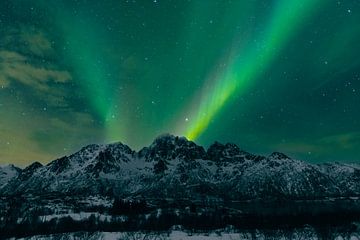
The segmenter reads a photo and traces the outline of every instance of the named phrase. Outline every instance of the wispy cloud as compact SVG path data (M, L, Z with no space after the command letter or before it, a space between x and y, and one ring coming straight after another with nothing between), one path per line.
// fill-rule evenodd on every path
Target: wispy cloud
M24 90L34 98L44 101L51 106L64 107L69 105L65 99L69 93L69 89L65 85L70 83L73 79L71 73L59 65L56 52L50 39L45 32L30 26L14 26L1 30L0 43L0 88L5 89L14 85L20 84L24 86Z
M37 129L33 129L29 137L33 143L36 143L39 150L49 153L66 154L71 153L86 144L98 142L102 139L102 131L98 127L92 116L86 113L72 112L70 117L53 116L48 118L45 124ZM62 151L64 147L66 148L64 152Z
M40 91L48 91L49 87L48 83L51 82L60 83L64 83L70 81L72 77L68 71L64 71L53 69L48 69L44 67L38 67L31 64L31 60L25 56L15 52L4 50L0 51L0 83L5 87L9 85L12 81L16 81Z
M303 157L310 154L314 157L318 156L325 157L325 156L329 158L328 161L332 161L337 160L341 161L347 159L351 156L357 155L353 153L358 152L358 147L360 143L360 132L350 132L338 133L322 137L315 138L309 139L303 139L295 140L288 142L277 143L272 146L275 149L289 154L293 154L296 156ZM350 160L360 160L358 159L349 159Z
M337 134L324 137L318 140L319 144L326 145L334 147L334 146L339 147L345 149L351 149L356 148L359 146L360 142L360 132L346 132L348 133Z
M20 37L26 44L27 42L27 47L30 52L38 56L46 56L54 54L55 52L52 46L51 42L43 32L39 31L27 31L25 30L20 33Z
M289 142L277 144L276 143L273 147L275 150L284 152L292 154L308 154L313 152L317 152L320 150L318 145L311 143L305 143L302 141L297 141L299 142L294 141L293 142Z
M1 29L0 44L0 48L7 49L13 51L19 52L25 55L30 55L38 57L50 57L56 53L53 47L53 43L44 31L34 26L28 25L15 25L13 26L8 26L7 28Z

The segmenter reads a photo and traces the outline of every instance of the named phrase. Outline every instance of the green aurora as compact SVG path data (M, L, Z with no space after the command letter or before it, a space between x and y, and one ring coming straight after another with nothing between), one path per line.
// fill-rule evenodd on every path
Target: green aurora
M93 1L89 0L66 1L20 0L4 0L0 7L0 164L13 163L22 167L34 161L46 162L74 151L86 144L120 141L135 149L148 145L158 135L166 132L184 136L206 147L214 141L235 143L245 150L266 155L273 151L281 151L291 156L311 162L336 161L358 161L360 142L360 60L359 56L360 28L360 2L355 0L341 1L311 0L253 0L249 1L225 0L188 0L184 1L166 0Z
M200 109L197 110L198 113L193 125L186 129L185 136L191 139L195 139L207 129L212 120L223 107L231 96L236 94L240 94L245 91L248 84L254 81L261 72L259 70L266 67L276 56L286 41L297 28L300 22L305 19L311 7L320 1L306 0L308 1L279 1L274 8L273 14L270 14L269 25L265 27L266 31L263 33L264 37L254 39L255 46L247 46L248 51L234 50L235 54L230 54L230 63L227 63L224 72L214 77L215 85L210 91L206 89L206 95L201 101ZM193 114L196 116L195 111Z

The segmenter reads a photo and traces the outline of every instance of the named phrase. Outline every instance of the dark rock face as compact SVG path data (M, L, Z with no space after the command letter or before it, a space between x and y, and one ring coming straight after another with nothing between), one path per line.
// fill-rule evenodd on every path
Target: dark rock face
M110 194L133 197L138 195L155 198L160 197L201 198L208 197L218 199L255 199L262 198L309 199L337 196L360 196L360 166L336 163L316 165L293 159L282 153L276 152L267 157L256 155L243 151L234 144L223 144L216 142L206 150L185 138L168 135L159 136L150 146L137 153L122 143L115 143L107 145L89 145L83 148L77 153L57 159L44 166L39 163L34 163L22 170L13 166L0 167L0 195L7 195L29 193L35 194L52 192L78 194Z
M48 166L50 171L56 174L58 174L64 171L70 166L70 162L69 158L65 156L65 157L60 158L53 161L46 166Z
M156 174L160 174L164 173L164 171L168 169L167 165L165 161L160 159L157 163L154 164L154 173Z
M38 162L34 162L23 170L21 172L19 176L19 179L22 181L24 181L28 179L33 175L36 170L44 166L42 164Z
M275 159L279 160L284 159L282 160L290 159L291 159L291 158L284 154L279 152L273 152L270 156L269 154L269 159Z
M8 185L8 183L14 179L16 179L19 175L21 173L21 169L17 167L13 166L15 165L9 164L11 165L4 166L0 166L0 190L2 186L4 186Z
M186 160L203 159L206 155L204 148L195 144L194 142L190 141L183 137L179 137L170 135L163 135L157 138L153 142L150 147L143 148L139 153L139 157L144 157L148 162L153 160L157 161L161 159L164 160L170 160L178 158Z
M133 157L135 152L128 147L129 146L124 145L121 143L113 143L115 144L110 144L105 147L104 149L99 152L95 158L95 163L90 165L86 168L86 171L90 173L92 172L94 175L98 177L100 172L109 173L115 170L116 172L121 167L121 163L126 162L130 162Z
M125 162L129 162L134 157L135 151L131 150L128 146L121 143L113 143L106 146L105 152L107 152L107 154L111 155L115 158L113 160L116 162L121 162L121 161Z
M230 143L225 144L225 145L218 142L215 142L208 148L207 153L207 158L216 162L226 161L233 162L244 162L246 158L251 158L251 154L241 150L240 149L237 145Z
M24 169L23 172L28 172L26 171L32 172L37 169L43 166L42 164L38 162L35 162L33 163Z

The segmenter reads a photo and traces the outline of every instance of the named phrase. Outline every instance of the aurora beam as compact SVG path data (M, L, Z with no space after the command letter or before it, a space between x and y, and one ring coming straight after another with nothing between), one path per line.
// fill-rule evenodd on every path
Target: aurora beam
M110 88L113 74L106 53L106 48L108 37L106 32L96 21L95 12L89 12L85 5L73 12L70 4L54 2L50 1L38 0L38 3L52 15L57 29L60 31L62 38L62 54L64 62L72 68L72 74L74 74L77 81L89 103L93 111L101 122L105 122L111 108L113 93L111 86Z
M229 101L232 96L242 94L260 75L273 61L292 36L301 27L304 20L312 14L314 10L318 8L323 0L307 0L303 1L291 0L278 0L276 4L266 27L266 31L258 36L256 40L248 46L247 51L242 50L240 54L236 55L240 48L235 43L231 50L229 60L226 64L227 68L219 71L206 82L200 102L191 108L193 113L196 113L193 119L186 124L185 136L189 139L193 140L199 137L208 127L219 112L225 105Z
M72 68L76 79L90 107L89 111L93 113L105 130L104 138L108 141L121 138L123 135L122 129L114 117L120 115L119 104L118 103L121 96L116 92L118 81L117 74L118 76L117 68L113 66L111 58L109 47L111 39L105 28L97 21L95 12L88 9L86 5L76 11L71 11L69 4L63 3L55 3L62 4L62 8L57 8L41 0L42 6L53 13L57 27L62 33L64 44L62 51L64 59Z

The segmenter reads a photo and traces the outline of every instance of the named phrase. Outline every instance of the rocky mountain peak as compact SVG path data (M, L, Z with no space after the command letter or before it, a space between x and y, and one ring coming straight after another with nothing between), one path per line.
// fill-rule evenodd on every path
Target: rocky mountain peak
M89 152L95 152L99 150L103 145L97 144L88 144L90 145L86 145L86 146L81 148L80 151L76 152L78 153Z
M162 134L157 137L150 146L149 148L162 147L164 147L169 146L169 147L178 145L182 145L187 144L192 142L188 140L184 137L175 136L171 134Z
M22 172L31 172L43 166L40 162L35 162L31 164L25 168L24 168Z
M123 162L129 162L133 159L135 152L126 145L119 142L115 143L109 144L104 147L104 148L100 150L96 157L95 157L93 162L86 167L86 171L96 173L96 176L101 171L106 173L110 172L114 170L118 170Z
M173 159L178 158L189 160L200 159L205 157L206 153L203 147L196 145L194 142L190 141L184 137L180 137L169 134L164 134L166 135L161 135L155 139L153 143L148 147L144 148L138 153L139 157L144 157L148 160L169 160Z
M114 142L116 143L112 143L105 146L106 150L112 151L115 152L129 154L133 154L134 152L130 147L120 142Z
M99 159L105 159L103 158L107 156L108 160L112 158L115 161L123 161L127 162L131 160L131 159L135 153L130 147L120 142L116 142L116 143L109 144L104 147L99 153L97 157Z
M31 164L30 165L23 169L19 176L19 180L20 179L23 181L31 177L36 170L44 166L42 164L38 162L35 162Z

